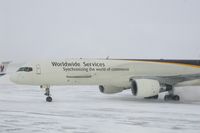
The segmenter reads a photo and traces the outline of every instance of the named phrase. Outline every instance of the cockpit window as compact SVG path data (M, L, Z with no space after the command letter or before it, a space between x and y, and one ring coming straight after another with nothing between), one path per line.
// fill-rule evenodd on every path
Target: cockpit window
M22 71L26 72L30 72L34 70L33 69L32 67L22 67L18 69L17 72Z

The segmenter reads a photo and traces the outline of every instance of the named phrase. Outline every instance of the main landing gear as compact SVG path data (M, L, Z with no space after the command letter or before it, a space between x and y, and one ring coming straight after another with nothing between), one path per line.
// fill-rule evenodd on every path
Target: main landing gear
M172 86L172 88L169 92L168 90L169 94L164 96L164 100L167 101L171 101L169 100L176 101L180 101L180 96L178 95L174 95L174 88Z
M159 95L154 95L156 96L148 97L143 98L145 99L158 99Z
M48 96L46 98L46 102L52 102L52 98L50 92L50 87L45 87L45 94L44 95ZM42 86L41 88L43 88Z
M178 101L180 100L180 97L177 95L165 95L164 100L167 101L171 100Z

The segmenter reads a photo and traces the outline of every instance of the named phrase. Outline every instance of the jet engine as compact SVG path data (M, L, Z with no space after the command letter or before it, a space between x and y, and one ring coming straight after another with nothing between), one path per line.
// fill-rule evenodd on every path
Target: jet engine
M104 86L100 85L99 88L100 92L106 94L112 94L121 92L125 89L122 87L108 86Z
M159 82L157 80L145 79L135 79L137 80L132 80L131 83L131 90L133 95L140 97L150 97L155 96L159 94L160 90L161 87Z

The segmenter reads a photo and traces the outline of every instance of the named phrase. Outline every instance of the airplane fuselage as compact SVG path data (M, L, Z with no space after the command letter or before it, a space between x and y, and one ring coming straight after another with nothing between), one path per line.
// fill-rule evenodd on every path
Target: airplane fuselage
M161 76L164 77L180 75L196 74L200 74L200 65L196 65L189 63L176 62L172 60L167 61L157 60L132 60L102 59L68 59L64 60L58 60L35 62L25 65L29 67L33 68L33 70L29 72L20 71L19 70L15 76L15 81L20 84L39 85L98 85L108 85L112 84L116 86L122 86L125 88L130 88L130 84L129 79L132 77L146 77L150 76L153 77L157 77ZM195 83L195 85L200 85L200 83Z

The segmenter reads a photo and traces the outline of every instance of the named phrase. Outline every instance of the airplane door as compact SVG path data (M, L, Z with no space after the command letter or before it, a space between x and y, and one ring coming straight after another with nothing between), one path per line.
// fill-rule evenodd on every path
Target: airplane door
M36 74L41 74L41 68L39 64L37 64L36 67Z

